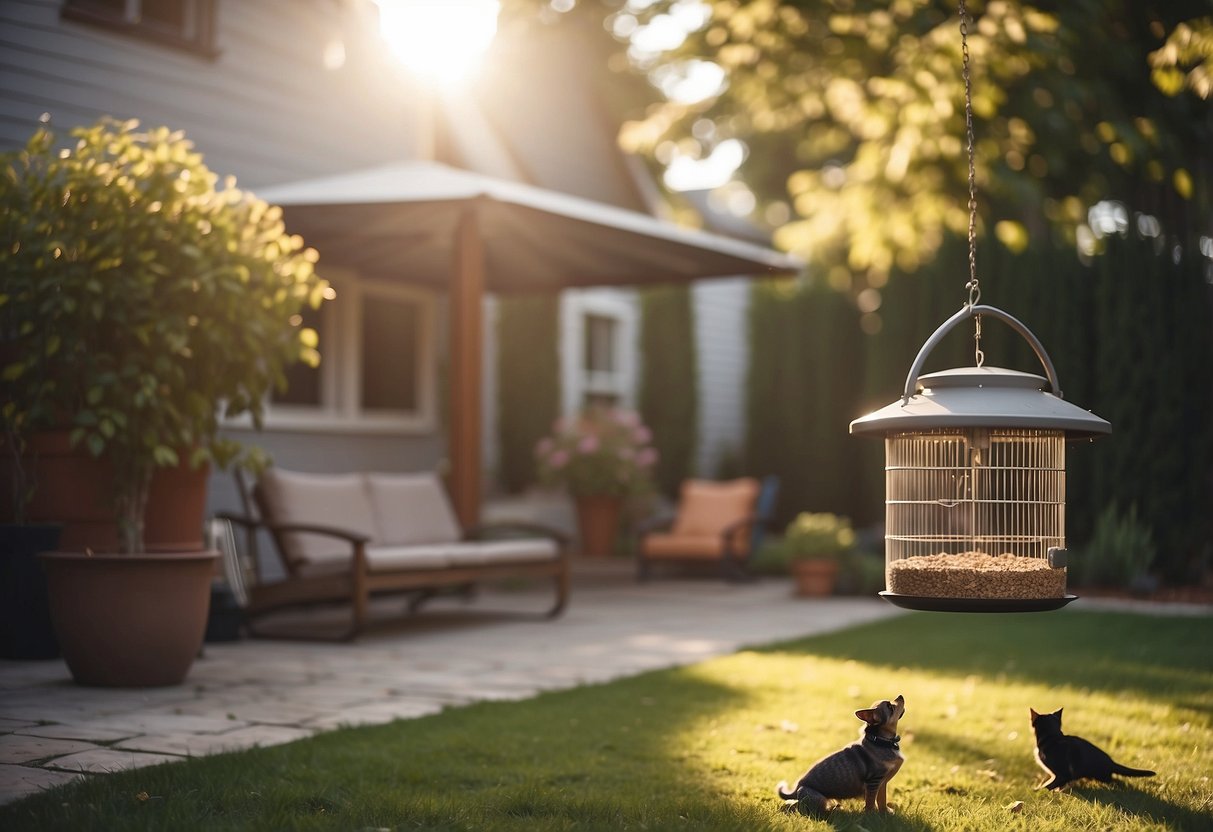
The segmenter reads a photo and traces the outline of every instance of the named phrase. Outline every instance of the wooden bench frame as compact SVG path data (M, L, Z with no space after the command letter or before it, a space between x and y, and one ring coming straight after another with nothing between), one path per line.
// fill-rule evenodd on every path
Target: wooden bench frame
M257 581L248 587L249 600L245 609L246 623L251 633L258 636L270 636L254 629L253 620L267 613L291 607L328 602L348 602L352 608L350 628L338 638L351 641L369 625L369 606L372 596L413 592L416 596L407 611L414 612L425 600L448 588L465 588L481 582L521 578L551 578L554 582L556 601L543 615L550 619L559 616L567 606L570 589L570 551L568 538L558 531L537 524L513 522L486 524L465 531L463 542L483 540L498 532L525 533L552 539L559 548L559 555L550 561L407 569L373 572L369 567L367 548L370 538L362 534L330 526L276 523L272 519L260 488L253 486L252 499L261 520L248 515L224 512L215 516L246 529L248 540L254 541L258 530L267 530L275 543L276 555L288 574L282 581L263 582L255 544L250 544ZM283 536L292 533L316 534L340 540L349 546L351 555L348 567L316 574L303 574L298 565L284 556Z

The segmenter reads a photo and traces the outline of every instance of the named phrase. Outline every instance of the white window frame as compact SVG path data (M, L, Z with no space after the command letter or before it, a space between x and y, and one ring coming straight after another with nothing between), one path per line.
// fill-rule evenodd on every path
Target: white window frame
M583 409L587 395L614 395L620 407L635 408L635 384L638 365L636 342L638 312L633 292L615 289L567 290L562 298L562 388L564 392L563 411L565 415L574 415ZM614 370L609 372L587 370L585 366L586 325L588 316L611 318L616 324L613 362Z
M348 433L427 433L436 430L437 420L436 345L436 298L432 292L401 284L358 280L352 273L328 268L326 272L337 290L337 299L320 307L325 334L319 346L322 358L320 365L320 404L316 406L267 402L263 426L268 430ZM412 411L364 411L361 405L362 383L362 303L369 296L410 302L418 305L419 341L417 359L417 408ZM225 423L227 427L252 428L251 417L245 416Z

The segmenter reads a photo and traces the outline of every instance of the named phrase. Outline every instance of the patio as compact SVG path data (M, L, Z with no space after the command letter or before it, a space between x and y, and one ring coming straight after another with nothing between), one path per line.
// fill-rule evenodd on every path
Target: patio
M556 622L519 614L543 609L540 589L505 588L487 593L468 606L456 598L435 603L422 615L348 644L248 640L208 645L183 686L135 691L74 686L62 661L0 662L0 802L8 802L44 788L91 775L226 751L288 742L342 726L367 725L420 716L474 701L523 699L544 691L605 682L654 669L693 663L752 645L836 630L901 614L875 598L794 599L785 580L763 580L741 585L701 579L674 579L635 584L628 561L582 561L577 564L572 605ZM1144 609L1140 603L1083 599L1075 607ZM1168 605L1167 614L1208 614L1207 606Z

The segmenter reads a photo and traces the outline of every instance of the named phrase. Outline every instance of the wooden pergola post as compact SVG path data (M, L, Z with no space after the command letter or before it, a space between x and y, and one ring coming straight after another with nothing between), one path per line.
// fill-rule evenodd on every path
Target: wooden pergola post
M464 529L475 525L480 521L482 404L483 302L485 282L485 252L479 226L479 211L482 200L470 200L463 208L456 229L449 310L450 320L449 422L447 435L451 497L457 517Z

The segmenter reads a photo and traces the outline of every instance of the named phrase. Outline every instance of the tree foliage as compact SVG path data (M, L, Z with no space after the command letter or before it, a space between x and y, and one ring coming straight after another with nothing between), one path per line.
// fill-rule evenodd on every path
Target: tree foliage
M740 174L758 195L760 206L786 202L791 220L777 229L777 242L828 269L835 286L883 286L894 269L908 273L933 259L949 232L963 234L968 226L964 99L959 24L955 3L934 0L711 0L711 19L677 49L658 58L657 69L705 57L725 68L727 82L719 94L696 104L664 103L622 132L628 147L656 155L667 141L686 153L704 155L725 138L742 138L751 150ZM1183 239L1208 225L1213 134L1210 103L1190 94L1167 96L1151 81L1150 55L1161 49L1170 66L1187 65L1205 44L1203 23L1177 28L1209 9L1207 0L1077 0L1061 3L992 0L972 3L969 33L981 231L1015 252L1051 236L1072 247L1090 208L1101 199L1118 199L1161 219L1167 232ZM670 12L674 0L652 3L641 15L645 21ZM1187 75L1194 87L1201 82L1208 58Z
M676 495L682 480L693 474L698 425L698 388L693 316L690 292L684 285L643 291L640 349L642 363L638 410L653 433L654 444L659 453L654 478L659 489L668 496Z
M500 299L497 309L497 424L499 447L499 482L510 493L520 492L537 481L535 450L537 443L548 434L559 413L558 298L540 295Z

